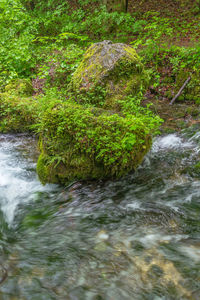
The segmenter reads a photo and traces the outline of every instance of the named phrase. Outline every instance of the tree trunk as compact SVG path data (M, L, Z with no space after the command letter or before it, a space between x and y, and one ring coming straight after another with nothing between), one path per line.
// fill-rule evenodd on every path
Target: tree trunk
M104 0L104 4L106 5L108 12L115 12L113 11L122 12L127 12L128 6L128 0Z

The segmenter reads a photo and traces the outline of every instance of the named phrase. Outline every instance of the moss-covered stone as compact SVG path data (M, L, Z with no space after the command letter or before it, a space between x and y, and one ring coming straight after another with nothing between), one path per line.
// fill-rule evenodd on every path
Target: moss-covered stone
M89 103L98 107L111 108L116 108L116 104L117 100L129 95L135 96L146 90L149 80L148 76L144 69L139 57L134 49L127 45L118 43L114 44L110 41L106 41L94 44L86 51L82 61L72 77L70 85L70 89L75 95L78 102L82 104ZM101 90L101 98L98 97Z
M48 180L50 176L52 177L50 170L48 170L48 156L46 155L42 152L39 157L38 161L37 162L37 173L41 182L42 183L44 184L49 181L49 180ZM52 180L50 181L53 181L53 183L58 183Z
M0 132L22 132L29 131L31 130L31 126L37 122L37 113L39 109L37 102L33 98L27 97L21 97L17 95L11 95L10 93L6 92L0 94Z
M75 180L84 180L91 179L104 178L105 176L103 168L99 165L95 165L87 156L82 154L77 154L73 155L69 150L64 153L65 162L59 161L59 159L53 156L49 156L43 152L40 155L37 164L37 173L40 180L43 184L48 182L55 183L60 183L65 185Z
M25 79L16 79L12 81L7 85L5 87L5 92L12 95L25 96L31 96L33 93L33 87L30 81L31 80Z
M194 105L190 105L186 110L186 112L187 114L192 116L193 117L199 116L200 115L200 111L199 107L198 107Z
M88 49L82 61L72 77L69 89L71 93L72 97L68 99L66 103L59 103L53 102L52 106L49 102L49 107L42 116L40 127L41 136L40 145L41 154L38 161L37 170L40 179L43 183L50 182L55 183L59 182L65 184L71 181L78 180L96 179L121 176L137 168L150 148L152 139L151 134L158 126L159 122L157 118L145 113L145 110L140 111L136 103L148 85L148 77L138 56L134 49L127 45L121 44L113 44L109 41L105 41L93 45Z
M37 166L37 171L40 179L43 183L50 182L55 183L59 182L65 184L71 181L79 179L80 180L116 177L123 175L136 168L142 161L144 156L148 151L151 145L151 141L150 128L148 128L148 119L131 116L124 117L99 109L86 108L83 106L70 103L66 103L61 106L52 108L45 112L42 121L42 128L40 145L41 153Z

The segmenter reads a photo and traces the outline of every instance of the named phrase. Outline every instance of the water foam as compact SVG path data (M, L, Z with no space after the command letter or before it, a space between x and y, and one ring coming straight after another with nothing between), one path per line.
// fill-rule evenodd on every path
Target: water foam
M13 142L7 141L6 137L1 141L0 150L0 207L3 213L8 224L12 225L18 205L29 201L33 198L35 193L38 192L48 190L48 186L45 187L41 185L36 176L34 170L30 177L30 172L27 172L27 162L17 156L15 148L19 146L20 143L23 144L23 139L16 140ZM32 163L32 167L34 168L36 164ZM29 166L30 168L30 161Z
M152 148L152 152L158 152L164 150L177 149L184 148L182 149L189 148L190 148L194 146L193 140L187 141L180 137L176 134L169 134L169 135L162 137L157 138L153 144Z

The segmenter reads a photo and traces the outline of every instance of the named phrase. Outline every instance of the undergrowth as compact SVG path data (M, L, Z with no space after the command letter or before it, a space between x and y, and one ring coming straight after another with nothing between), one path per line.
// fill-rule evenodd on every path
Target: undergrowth
M31 78L34 82L36 94L42 92L52 86L65 89L85 50L92 42L110 39L115 42L131 43L138 51L143 58L143 62L150 68L150 73L154 79L154 85L159 84L159 66L167 63L175 73L180 68L194 71L199 69L199 47L200 18L198 14L188 20L176 16L164 17L157 11L148 11L142 16L136 12L129 13L107 12L101 1L96 0L90 1L81 0L72 2L66 1L44 0L1 0L0 5L0 89L3 90L4 86L15 78ZM184 44L186 39L190 46ZM193 5L190 13L192 13Z

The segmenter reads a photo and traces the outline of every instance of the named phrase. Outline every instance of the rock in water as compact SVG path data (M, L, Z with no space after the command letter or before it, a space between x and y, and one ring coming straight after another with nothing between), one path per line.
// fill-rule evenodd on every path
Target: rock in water
M50 109L45 112L42 120L44 129L41 135L40 144L40 149L41 153L37 165L37 172L42 183L48 183L46 182L68 184L76 180L83 180L104 178L117 177L121 176L135 169L142 161L144 156L148 151L151 145L151 136L149 132L148 124L135 116L129 116L125 117L110 113L104 110L92 108L88 108L83 105L74 104L67 102L57 108Z
M142 161L144 156L151 147L151 132L156 126L154 126L156 118L141 112L135 103L142 93L146 88L148 84L148 77L138 56L134 49L127 45L118 43L114 44L110 41L105 41L99 43L93 44L86 52L81 63L73 75L69 88L70 92L69 98L66 102L49 104L50 109L45 112L42 117L43 131L41 132L40 147L41 154L38 161L37 170L40 180L44 183L49 182L67 184L75 180L81 180L118 177L123 175L135 169Z
M117 108L117 101L123 97L129 95L134 96L146 90L149 80L148 76L144 69L139 57L134 49L130 46L120 43L115 44L110 41L103 41L90 46L83 59L73 76L71 81L70 88L76 96L79 103L83 104L88 101L88 97L83 97L83 94L89 93L93 95L90 100L90 103L98 107L109 108ZM98 95L101 94L100 100L94 95Z

